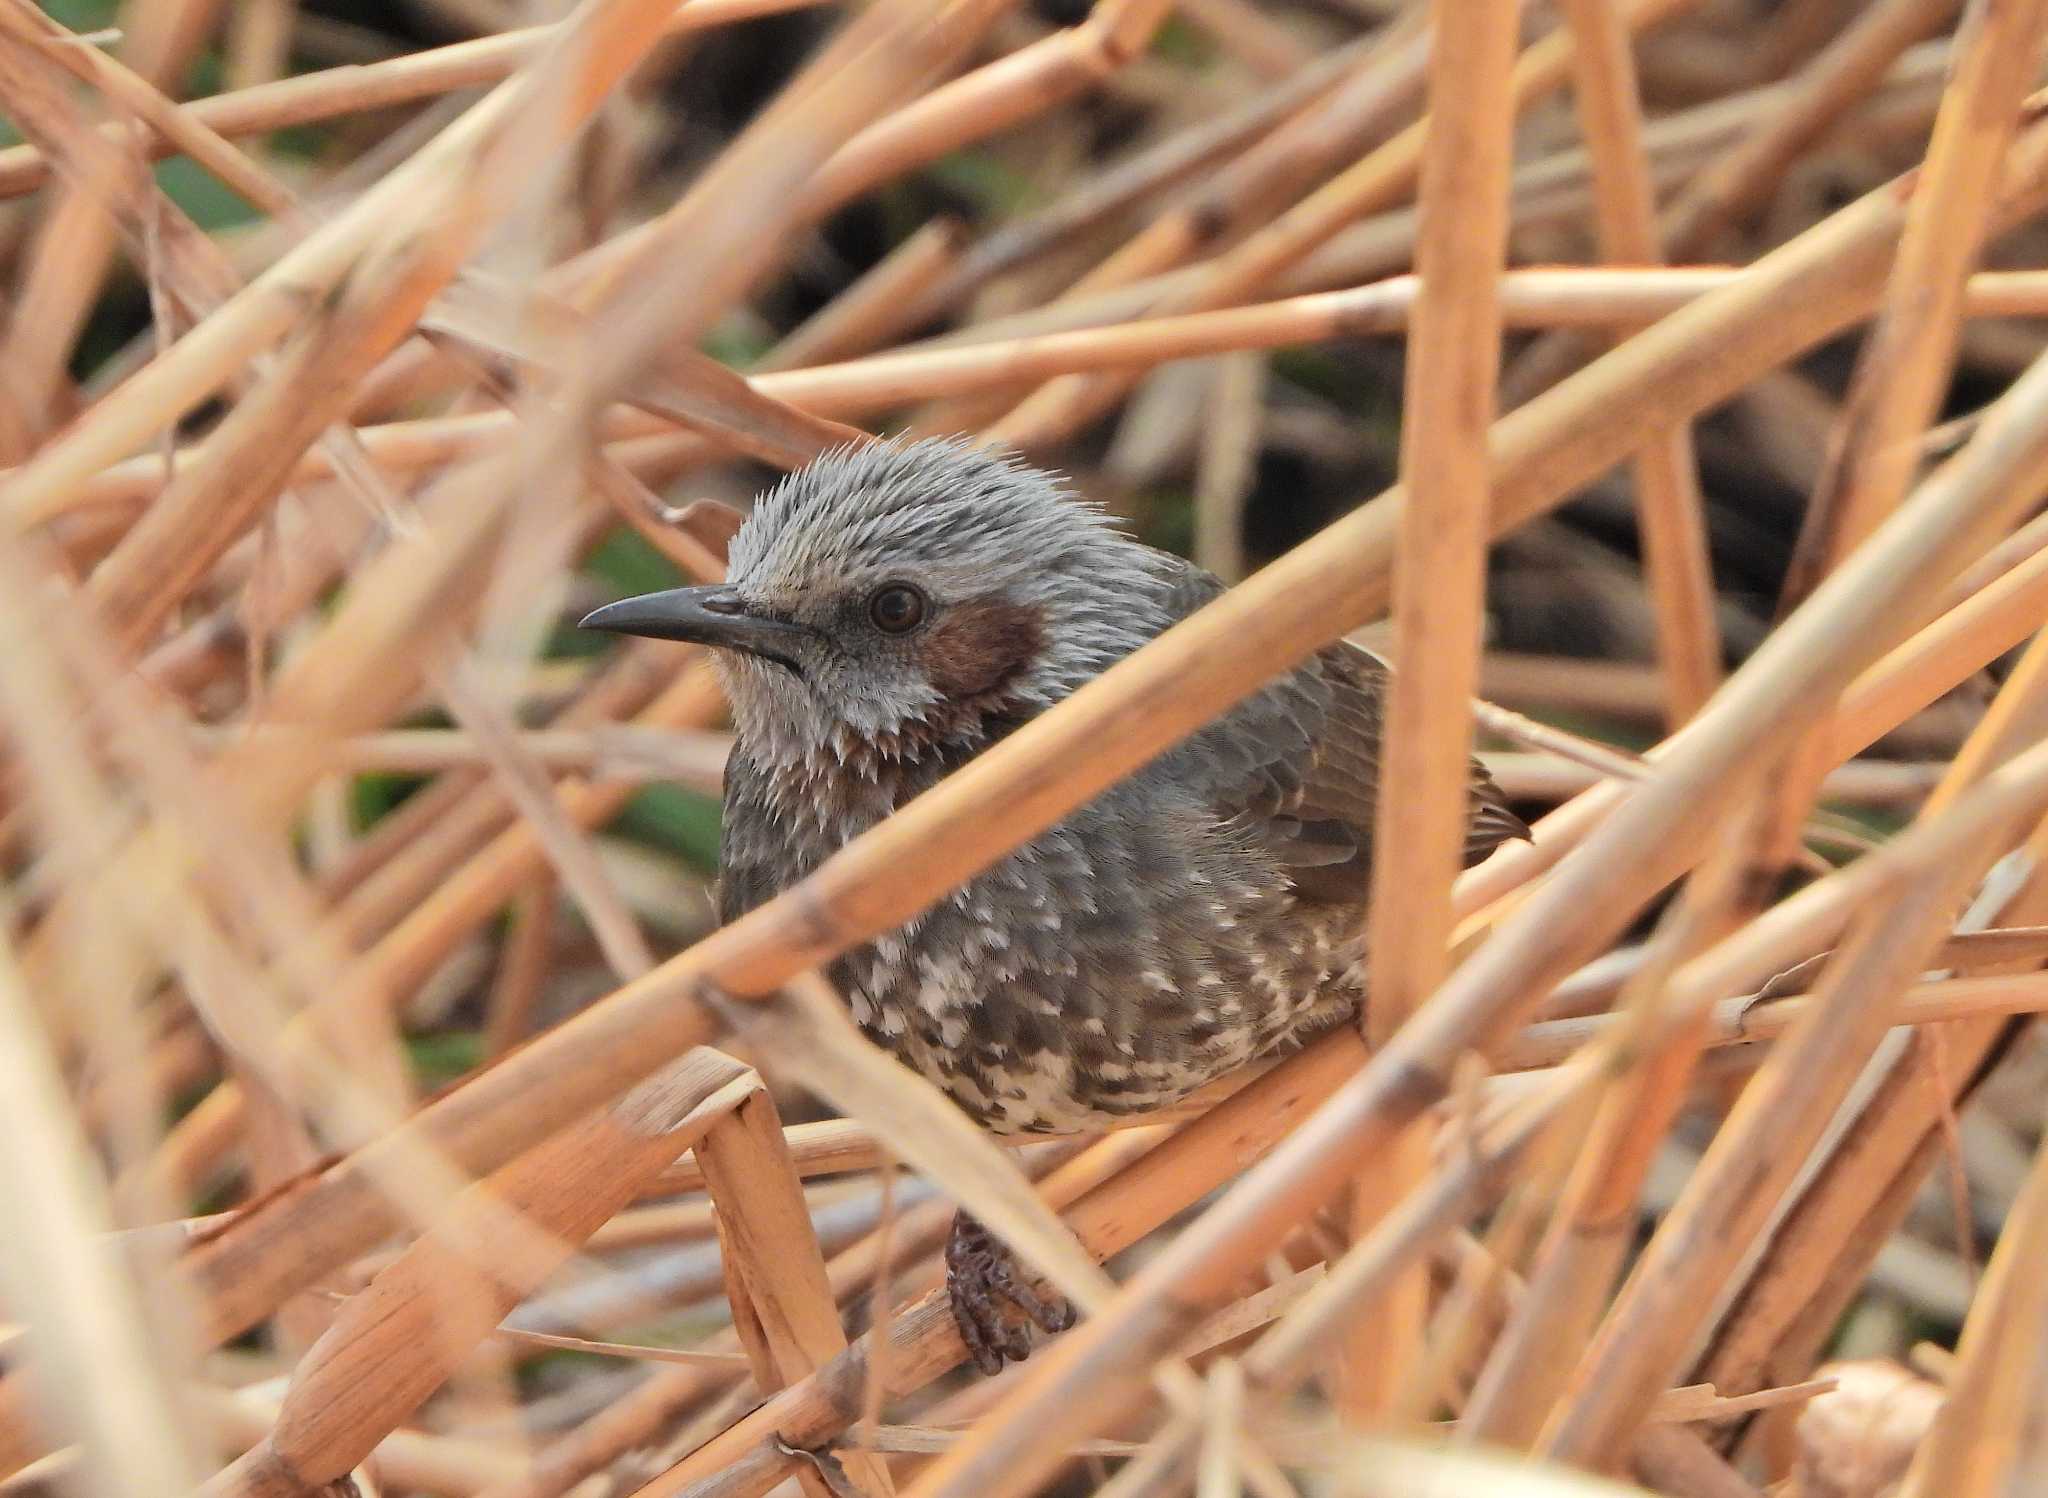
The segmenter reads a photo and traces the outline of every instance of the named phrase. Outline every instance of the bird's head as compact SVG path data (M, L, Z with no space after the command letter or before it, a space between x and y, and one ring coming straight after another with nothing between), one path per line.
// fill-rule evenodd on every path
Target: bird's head
M714 649L744 745L763 764L810 760L821 754L861 764L976 747L1005 724L1039 713L1157 631L1154 553L1115 532L1097 509L1073 497L1049 474L959 441L880 442L827 454L764 494L731 542L726 583L638 596L598 609L582 621L584 627L701 643Z

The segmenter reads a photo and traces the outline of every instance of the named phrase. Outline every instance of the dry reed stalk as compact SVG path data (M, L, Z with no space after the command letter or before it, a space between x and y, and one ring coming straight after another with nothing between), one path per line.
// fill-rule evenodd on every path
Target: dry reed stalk
M1888 0L1865 11L1803 68L1779 108L1758 126L1740 148L1719 161L1665 214L1665 237L1672 259L1689 260L1708 252L1716 238L1754 213L1795 157L1873 83L1909 47L1939 31L1958 10L1958 0Z
M1389 1210L1283 1312L1278 1322L1252 1345L1245 1359L1245 1369L1261 1395L1270 1400L1284 1394L1308 1376L1318 1355L1340 1340L1364 1306L1383 1296L1400 1271L1460 1222L1482 1210L1503 1171L1595 1071L1581 1065L1553 1079L1553 1085L1523 1101L1466 1146L1454 1166L1429 1174L1412 1194L1389 1204ZM1184 1423L1170 1423L1148 1447L1151 1470L1144 1478L1134 1475L1121 1490L1135 1498L1166 1492L1165 1482L1180 1468L1198 1432Z
M491 1498L553 1498L671 1421L677 1408L701 1397L704 1381L694 1370L658 1371L643 1387L541 1453L532 1474L518 1482L492 1490ZM1152 1146L1161 1130L1132 1130L1104 1142L1058 1168L1045 1178L1040 1189L1050 1206L1062 1208ZM931 1212L917 1207L899 1217L892 1236L896 1251L904 1259L937 1246L951 1216L943 1203L930 1203ZM839 1297L861 1292L872 1280L881 1246L878 1233L836 1255L827 1269ZM795 1126L787 1138L814 1126ZM802 1167L801 1145L792 1150ZM912 1221L923 1212L923 1224Z
M1866 669L1842 693L1831 722L1830 758L1841 764L1901 726L1914 715L2026 639L2039 620L2048 572L2031 558L1975 596L1962 601ZM1611 781L1593 786L1536 824L1533 843L1505 848L1484 866L1465 872L1458 885L1458 908L1468 929L1487 924L1486 909L1497 906L1576 847L1624 798L1626 787ZM1670 746L1658 746L1644 757L1651 763L1661 762Z
M1528 1288L1485 1360L1460 1421L1459 1440L1526 1447L1532 1444L1569 1374L1587 1347L1633 1238L1639 1197L1661 1141L1679 1116L1695 1066L1710 1040L1707 1014L1678 1014L1671 980L1681 965L1740 920L1744 901L1741 867L1722 847L1689 881L1647 942L1645 962L1624 982L1613 1027L1615 1049L1632 1058L1603 1090L1573 1160L1560 1173L1552 1214L1528 1265ZM1662 1018L1665 1033L1652 1042L1628 1034L1654 1025Z
M802 368L847 358L888 343L892 338L910 332L926 320L916 309L917 296L959 264L969 234L963 220L941 216L924 224L824 307L785 336L762 361L763 370Z
M814 368L765 373L750 380L754 393L832 419L865 416L918 400L968 394L1080 371L1151 366L1170 360L1340 338L1400 333L1408 327L1419 284L1406 274L1353 290L1309 294L1283 301L997 342L886 353ZM1511 327L1610 327L1654 320L1742 281L1746 270L1692 267L1650 270L1549 269L1511 272L1502 281L1503 315ZM382 469L402 472L448 462L501 446L515 431L515 419L500 413L478 413L369 426L360 432L366 449ZM1987 272L1971 278L1969 316L2048 316L2048 273ZM162 490L163 464L151 458L110 465L64 502L58 510L150 499ZM617 409L602 424L606 440L619 443L672 431L665 419ZM296 484L334 476L329 458L310 453L291 476ZM694 461L712 450L700 443L686 454ZM190 452L180 449L173 469L190 463Z
M771 1097L760 1090L708 1133L696 1148L714 1204L729 1304L738 1336L753 1370L755 1387L766 1395L785 1387L846 1350L848 1344L796 1169ZM895 1493L886 1463L871 1453L847 1453L840 1465L846 1480L864 1498ZM805 1469L798 1478L809 1498L834 1498L821 1471Z
M1952 916L1952 903L2000 849L1994 844L1870 910L1856 925L1827 969L1814 1003L1772 1052L1757 1080L1744 1092L1674 1210L1663 1220L1568 1385L1541 1441L1545 1452L1596 1469L1612 1462L1647 1411L1649 1391L1677 1373L1705 1319L1700 1287L1720 1285L1813 1146L1890 1020L1893 996L1921 965ZM1616 1377L1645 1382L1625 1386Z
M612 723L583 728L514 729L514 741L521 755L551 770L580 770L602 778L661 778L715 793L731 743L731 734L707 729L650 730L641 725ZM410 729L364 734L316 746L337 769L429 774L478 765L488 753L476 734L462 730Z
M957 267L919 290L906 321L915 326L960 306L991 281L1062 247L1066 242L1148 196L1169 189L1245 146L1334 87L1379 40L1370 34L1338 48L1263 91L1256 98L1217 119L1188 128L1110 168L1035 216L996 227L963 254Z
M384 937L316 1009L340 1013L390 1007L535 868L542 848L532 825L516 825L491 838L496 819L493 801L473 798L469 805L484 818L474 837L490 839L459 872L450 866L473 845L460 817L444 817L436 832L456 829L455 841L436 847L413 842L409 867L382 870L387 877L359 889L336 913L341 930L358 941L382 929ZM192 1182L226 1148L236 1128L243 1100L232 1083L220 1087L173 1129L152 1171L162 1185ZM720 699L706 669L680 675L650 701L642 714L645 728L696 726L718 710ZM627 671L606 673L597 690L571 708L564 721L630 706L652 683L633 663L648 663L646 651L627 656ZM563 821L573 826L594 826L616 812L631 787L573 780L561 787ZM403 919L385 930L381 910ZM705 557L707 566L723 570L717 558ZM304 1026L290 1032L303 1045Z
M386 630L407 617L405 608L391 609L394 590L401 596L437 575L437 569L460 565L477 554L469 549L486 539L495 508L490 502L455 506L458 521L448 528L463 539L437 556L432 545L423 548L420 559L386 558L389 580L381 592L364 580L345 613L378 617L378 628L351 636L340 619L316 641L352 661L352 669L322 673L313 662L319 651L308 650L292 675L300 689L295 695L281 684L269 705L283 719L346 721L352 713L374 714L397 682L381 680L376 689L367 689L359 677L363 663L375 660ZM718 254L722 243L714 236L708 241L694 241L664 262L663 272L687 284L683 293L702 313L735 289L731 257L727 257L725 275L690 279L693 267L701 268ZM844 115L820 114L804 102L753 133L755 155L771 149L782 133L808 131L813 140L822 138L830 121ZM280 804L302 783L303 768L272 756L260 759L263 773L250 788L255 805ZM788 216L789 204L775 199L772 179L724 192L724 204L754 201L769 218ZM855 97L835 104L842 111L866 99L896 75L895 68L863 68ZM486 493L500 506L518 486L487 473L468 477L463 487ZM744 178L749 151L738 147L724 159ZM584 371L581 383L587 389L601 388L605 376ZM887 38L890 23L885 20L866 29ZM573 434L578 424L556 420L557 429ZM308 687L321 709L309 712ZM524 1143L538 1137L545 1129L527 1135ZM685 202L701 201L701 189ZM410 1147L399 1144L400 1156ZM355 682L353 695L345 684Z
M38 1406L83 1442L87 1471L109 1491L140 1491L166 1480L188 1486L197 1469L167 1377L170 1370L156 1355L139 1290L121 1266L77 1247L98 1240L108 1217L87 1142L71 1133L61 1071L48 1049L9 944L0 939L0 1024L6 1027L6 1086L0 1089L6 1174L14 1186L20 1231L10 1233L0 1266L10 1306L40 1331L34 1375L17 1372L7 1381L16 1420L21 1419L25 1376L33 1376L40 1386Z
M342 981L284 1035L276 1059L285 1066L318 1064L309 1046L320 1015L388 1011L445 956L455 943L489 918L521 883L542 865L543 847L533 826L515 821L415 904L391 930L343 974ZM152 1171L165 1183L192 1182L235 1129L243 1100L233 1083L223 1083L170 1131ZM706 665L681 676L646 708L641 720L650 725L694 726L709 720L723 705ZM632 790L625 783L591 783L573 777L558 789L564 819L574 826L595 826L615 814ZM322 1231L343 1233L358 1246L372 1240L391 1220L368 1202L349 1215L349 1225L330 1221ZM262 1292L260 1277L252 1277L246 1267L231 1264L216 1283L236 1296Z
M828 863L811 882L709 939L426 1109L414 1123L301 1191L244 1215L233 1232L293 1241L340 1200L362 1201L365 1167L422 1134L452 1158L485 1168L605 1097L705 1031L692 1008L678 1000L707 978L743 998L914 912L920 902L1055 818L1334 630L1372 610L1383 595L1360 585L1358 558L1388 555L1390 507L1369 506L1085 688L1055 713L1029 725ZM1867 199L1763 263L1760 276L1694 305L1648 330L1498 426L1494 451L1504 477L1496 525L1517 522L1626 451L1626 412L1654 398L1666 412L1710 405L1751 372L1831 330L1876 297L1900 207L1892 194ZM1010 794L1015 768L1041 754L1060 771L1026 798ZM1378 1067L1362 1099L1370 1116L1385 1099L1378 1093L1406 1062ZM2015 143L2020 181L2045 138L2037 128ZM1207 662L1198 686L1179 666L1186 650ZM248 1297L243 1314L261 1315L272 1292ZM236 1282L276 1257L258 1252ZM1589 912L1578 891L1568 900L1575 917ZM288 1268L285 1279L310 1271L314 1258ZM898 852L913 847L924 853L912 866ZM1343 570L1327 570L1324 556L1346 558ZM893 870L889 881L871 879L870 867ZM1462 1016L1438 1031L1461 1036ZM1747 724L1735 731L1750 748Z
M524 888L515 896L508 912L509 927L485 1005L484 1052L489 1057L501 1056L531 1035L547 975L555 954L552 928L557 890L555 876L546 872L530 876Z
M349 114L373 111L501 81L561 38L560 23L522 28L376 62L254 83L233 83L228 90L177 107L179 118L228 139L320 122ZM758 17L818 6L829 0L694 0L674 7L663 32L670 38ZM50 159L33 144L0 149L0 197L18 196L43 186L52 176ZM129 139L152 160L180 154L183 139L171 126L132 131L112 124L101 129L116 144Z
M347 1303L321 1341L299 1363L271 1434L207 1485L211 1494L292 1495L342 1479L473 1352L476 1343L683 1147L702 1140L713 1124L759 1091L759 1081L730 1058L708 1051L692 1054L636 1088L611 1109L553 1139L468 1189L447 1215ZM507 1241L500 1225L506 1212L519 1213L552 1240L551 1251L535 1251L528 1241Z
M9 26L20 35L42 35L48 57L165 138L261 212L280 215L294 207L293 196L203 122L187 118L163 93L114 59L91 48L78 46L65 29L37 14L17 10L10 13Z
M1682 723L1710 696L1721 675L1721 651L1700 487L1689 429L1681 424L1653 433L1632 464L1646 581L1657 616L1658 652L1668 698L1668 724ZM1601 258L1626 264L1651 265L1663 259L1656 219L1656 205L1630 37L1607 0L1569 0L1563 10L1574 37L1575 104L1592 166Z
M667 351L662 369L642 377L628 399L636 408L706 434L711 440L780 468L798 467L828 448L866 439L867 434L762 396L746 378L688 347ZM430 340L497 375L500 361L561 377L542 347L516 347L450 308L424 320L420 328ZM547 339L558 342L590 339L589 319L563 303L543 303L527 309L536 322L547 324ZM502 396L510 396L514 381L496 379Z
M1375 846L1404 849L1404 858L1377 863L1371 889L1367 947L1373 954L1371 991L1361 1023L1373 1048L1382 1048L1439 984L1449 964L1452 885L1465 860L1474 692L1483 633L1488 494L1486 435L1493 421L1502 331L1496 287L1505 262L1514 117L1509 79L1514 64L1520 6L1504 0L1477 17L1436 6L1429 64L1433 116L1420 176L1422 214L1417 269L1421 285L1406 369L1400 468L1407 491L1395 564L1394 617L1398 670L1388 687L1385 761L1373 838ZM1428 1273L1420 1264L1396 1281L1341 1353L1338 1408L1354 1427L1386 1419L1421 1361L1428 1315ZM1352 1227L1362 1236L1429 1173L1432 1132L1417 1123L1352 1186Z
M472 666L460 663L441 673L442 695L451 713L479 740L506 798L524 826L530 828L547 859L549 867L578 902L613 973L623 981L644 975L656 962L637 923L622 902L582 831L561 807L546 771L519 750L516 734Z
M1639 779L1645 771L1631 763L1626 773L1595 766L1576 756L1490 751L1482 757L1511 802L1559 803L1575 797L1606 778ZM1927 793L1940 777L1940 762L1851 759L1838 766L1822 784L1822 801L1873 807L1911 805ZM670 765L669 772L690 783L691 764ZM394 755L392 763L405 763L402 756ZM375 744L375 738L358 742Z
M2029 1271L2048 1241L2048 1152L2037 1152L2035 1163L2010 1212L1965 1323L1945 1401L1899 1490L1902 1498L1987 1498L2021 1492L2039 1478L2031 1460L2039 1454L2038 1422L2043 1398L2042 1344L2048 1333L2048 1285Z
M1275 215L1347 156L1379 143L1421 103L1430 44L1419 11L1389 26L1355 57L1350 73L1213 175L1188 200L1168 210L1066 292L1065 300L1129 284L1185 263Z
M1091 11L1088 21L1051 39L1049 44L988 65L851 134L807 179L791 183L797 224L808 226L879 182L1058 103L1074 91L1112 75L1134 57L1165 14L1155 0L1118 0ZM687 199L656 219L617 236L544 277L540 293L580 304L625 276L636 262L645 262L660 234L687 232L678 227ZM1003 7L1004 0L958 1L941 9L942 22L916 37L916 49L883 49L890 67L908 66L929 77L966 49ZM362 387L358 403L381 404L392 390L419 381L423 371L402 352ZM758 277L775 262L748 254L749 273ZM827 60L826 74L858 72ZM796 177L794 161L777 167Z
M370 1463L383 1478L465 1498L511 1479L524 1470L525 1462L495 1443L401 1429L384 1438L370 1458ZM186 1389L185 1398L198 1406L221 1446L242 1450L264 1438L275 1424L280 1405L253 1390L234 1390Z
M1087 19L949 84L876 122L832 156L806 185L807 216L819 217L875 185L951 150L1039 114L1108 79L1141 55L1169 11L1167 0L1106 0L1090 9Z

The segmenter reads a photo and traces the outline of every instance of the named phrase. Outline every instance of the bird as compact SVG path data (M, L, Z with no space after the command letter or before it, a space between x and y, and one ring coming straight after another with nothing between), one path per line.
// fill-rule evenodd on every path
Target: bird
M1355 1016L1365 994L1365 931L1388 668L1362 647L1337 641L986 868L915 919L841 955L828 970L860 1030L996 1134L1092 1132L1174 1103L1208 1082ZM718 907L727 924L804 878L846 843L1225 591L1215 575L1131 537L1056 474L961 438L880 439L823 453L760 496L731 540L725 581L621 599L583 617L582 627L709 646L730 705L735 740L725 772ZM951 1309L965 1346L984 1373L1029 1353L1028 1321L1052 1333L1071 1323L1071 1308L1029 1284L1004 1245L963 1211L944 1250ZM1476 759L1470 767L1466 864L1529 832Z

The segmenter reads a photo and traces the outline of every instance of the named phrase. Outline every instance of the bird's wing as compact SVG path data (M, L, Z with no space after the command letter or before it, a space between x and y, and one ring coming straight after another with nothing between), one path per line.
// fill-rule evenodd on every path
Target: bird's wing
M719 924L730 924L770 898L777 890L775 872L782 847L772 836L773 823L765 799L763 775L736 747L728 756L725 770L718 888Z
M1305 897L1336 903L1360 903L1367 895L1379 778L1386 666L1364 649L1338 641L1271 684L1189 740L1179 752L1181 772L1196 777L1221 815L1245 818ZM1529 835L1486 770L1475 761L1470 766L1471 815L1464 849L1467 866L1480 861L1503 841ZM1175 620L1194 611L1224 591L1219 579L1183 563L1169 578L1168 611Z

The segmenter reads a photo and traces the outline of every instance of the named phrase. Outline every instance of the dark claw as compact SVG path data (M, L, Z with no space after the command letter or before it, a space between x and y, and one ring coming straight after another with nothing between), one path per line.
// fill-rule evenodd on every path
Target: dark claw
M957 1213L945 1250L949 1299L957 1327L978 1368L988 1376L1001 1372L1006 1360L1022 1362L1029 1353L1029 1337L1024 1325L1005 1316L1004 1303L1051 1334L1068 1329L1075 1320L1072 1306L1062 1298L1045 1299L1021 1280L1011 1251L971 1217Z

